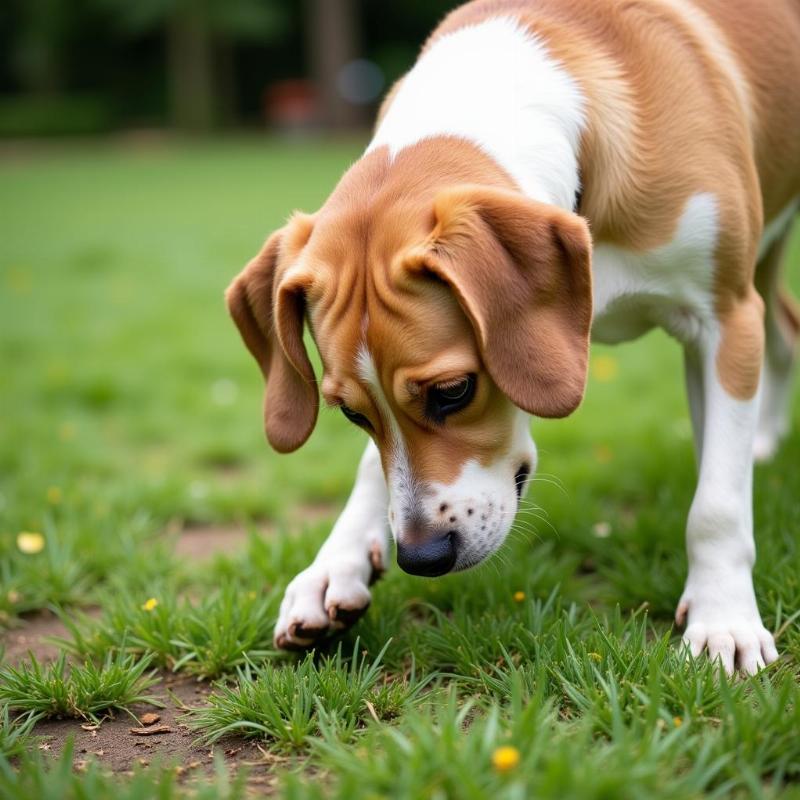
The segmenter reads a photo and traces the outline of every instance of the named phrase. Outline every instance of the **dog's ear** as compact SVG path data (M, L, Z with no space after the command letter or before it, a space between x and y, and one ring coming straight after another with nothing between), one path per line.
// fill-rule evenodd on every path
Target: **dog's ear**
M256 257L252 259L229 287L226 294L228 308L248 349L257 361L267 383L264 404L265 431L269 442L278 452L290 452L301 446L311 434L317 419L319 400L315 377L303 340L305 298L310 279L306 274L290 267L311 234L312 218L296 214L286 227L272 234Z
M451 287L474 328L485 366L498 387L521 409L543 418L568 416L580 403L585 389L592 308L591 273L591 240L587 224L581 217L510 191L477 186L460 186L440 193L435 200L435 227L429 241L405 262L414 271L432 273Z

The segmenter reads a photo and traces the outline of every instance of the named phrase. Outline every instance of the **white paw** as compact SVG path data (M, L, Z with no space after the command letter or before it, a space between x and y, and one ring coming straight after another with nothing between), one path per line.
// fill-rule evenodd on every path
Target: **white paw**
M693 585L691 577L678 606L675 618L678 625L687 624L682 641L689 646L692 656L696 657L706 650L710 659L715 660L719 658L726 672L731 675L736 668L748 674L754 674L779 657L772 634L763 626L751 586L740 586L735 592L728 592L720 587L726 582L711 583L707 581L702 585Z
M385 562L384 548L376 541L366 551L333 553L321 551L312 565L297 575L286 588L274 634L274 646L283 649L301 649L310 647L321 638L351 626L368 608L371 598L368 586L383 573Z

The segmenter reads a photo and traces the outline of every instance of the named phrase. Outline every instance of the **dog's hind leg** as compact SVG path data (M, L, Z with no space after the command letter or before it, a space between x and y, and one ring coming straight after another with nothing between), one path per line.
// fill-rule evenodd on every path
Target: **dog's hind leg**
M312 646L316 641L330 633L342 630L355 622L368 608L371 598L369 586L388 566L389 537L387 512L388 495L378 450L371 440L361 459L354 487L343 511L311 565L296 576L287 587L281 606L274 636L275 646L286 649L298 649Z
M757 433L754 444L754 456L757 461L768 461L775 453L781 441L789 432L791 388L800 347L800 309L794 300L781 285L782 275L791 228L790 227L772 243L760 261L756 273L756 286L765 303L765 322L766 344L764 369L762 377L761 403Z

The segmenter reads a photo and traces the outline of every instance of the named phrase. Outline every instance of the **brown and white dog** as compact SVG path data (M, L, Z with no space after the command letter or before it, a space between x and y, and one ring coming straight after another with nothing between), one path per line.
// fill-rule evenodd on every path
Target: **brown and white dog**
M537 458L527 416L562 417L576 409L584 393L589 339L618 343L661 325L682 344L700 476L687 524L688 577L675 614L693 654L719 655L725 668L753 672L778 657L772 636L762 624L753 589L752 459L771 456L787 429L789 385L800 325L800 317L779 287L781 253L800 195L800 0L476 0L452 12L430 37L413 69L395 85L384 104L372 142L315 215L296 214L273 235L227 291L230 311L267 381L265 420L268 441L281 453L299 448L315 427L319 388L303 343L304 321L309 325L323 361L322 396L371 435L350 500L315 560L287 587L274 637L278 647L302 647L349 623L370 603L369 583L386 567L390 527L400 566L412 574L437 575L475 565L501 546Z

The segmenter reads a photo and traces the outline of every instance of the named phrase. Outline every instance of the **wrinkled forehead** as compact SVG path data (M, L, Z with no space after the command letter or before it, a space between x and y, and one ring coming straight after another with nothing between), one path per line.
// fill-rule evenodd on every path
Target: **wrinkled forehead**
M417 278L401 287L365 276L346 276L338 275L321 289L317 301L308 309L311 323L326 375L335 381L364 380L363 367L365 357L369 358L383 387L389 392L394 379L426 380L449 371L461 369L473 371L477 369L479 357L472 327L450 289L434 279Z

